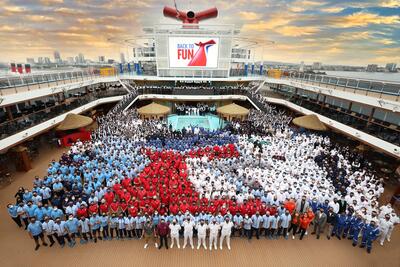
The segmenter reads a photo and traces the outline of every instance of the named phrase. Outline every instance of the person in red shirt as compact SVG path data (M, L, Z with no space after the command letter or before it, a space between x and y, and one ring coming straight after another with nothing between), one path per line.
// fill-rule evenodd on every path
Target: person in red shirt
M277 212L277 208L275 204L273 205L267 209L270 213L271 216L275 216L275 215Z
M290 214L294 214L293 213L296 207L296 204L294 200L292 199L287 199L287 200L284 204L285 209L289 211Z
M300 218L300 240L302 240L311 222L310 218L309 218L307 213L304 213Z
M108 205L110 205L113 201L115 196L113 192L109 189L107 189L107 191L104 195L104 199L105 199Z
M315 215L311 207L309 209L308 207L307 213L308 217L312 223L313 219L314 221Z
M247 204L246 206L245 202L241 204L240 203L239 210L240 214L243 216L245 216L247 214L249 215L247 208Z
M99 207L100 213L103 214L108 214L109 210L109 206L104 198L101 201L101 203Z
M197 213L198 213L199 209L198 205L194 202L191 203L193 204L189 206L189 212L193 215Z
M83 217L87 218L88 216L88 211L85 204L81 204L77 211L77 217L79 218Z
M157 196L153 196L153 198L150 203L153 209L158 211L161 205L161 203L157 198Z
M114 200L110 205L110 213L114 214L118 214L119 212L118 213L119 209L119 204L115 198Z
M237 214L235 213L237 213L239 209L236 203L237 202L233 202L229 207L229 210L232 215L233 216Z
M128 215L129 213L132 217L136 217L138 213L138 209L134 206L132 205L128 207Z
M93 202L89 205L89 214L92 215L94 214L98 214L99 207L97 203Z
M119 204L119 207L121 211L124 215L125 216L127 211L128 205L125 201L125 199L122 199Z
M187 204L186 200L183 200L183 202L180 206L179 209L182 213L186 213L184 212L188 211L189 207L189 204Z
M171 212L173 215L177 215L179 211L179 205L178 207L177 202L173 202L169 207L170 214Z
M212 202L211 202L209 207L208 208L208 212L212 214L213 215L215 215L217 210L217 207L213 205L215 204Z
M168 241L167 237L170 231L168 224L166 223L164 218L162 218L160 223L157 225L156 232L160 239L160 244L158 248L161 249L164 244L167 250L168 248Z

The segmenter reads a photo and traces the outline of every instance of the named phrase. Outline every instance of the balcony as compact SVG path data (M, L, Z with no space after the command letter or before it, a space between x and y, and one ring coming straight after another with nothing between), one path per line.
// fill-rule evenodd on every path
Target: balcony
M311 85L341 91L387 100L396 101L400 101L400 83L379 81L377 80L370 80L350 78L340 77L325 75L312 74L302 73L291 73L290 75L282 78L301 84Z

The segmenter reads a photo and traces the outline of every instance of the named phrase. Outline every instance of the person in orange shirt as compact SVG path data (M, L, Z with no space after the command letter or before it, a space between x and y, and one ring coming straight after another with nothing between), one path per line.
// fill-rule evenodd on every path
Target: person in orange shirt
M293 212L295 209L296 208L296 204L294 200L292 199L288 199L284 204L284 208L289 211L290 214L293 214Z
M300 218L300 240L302 240L311 222L310 217L309 219L308 214L306 211Z
M288 233L289 235L292 230L292 239L295 239L295 236L297 232L300 222L300 214L298 212L294 212L292 216L291 224L288 230Z
M315 217L315 215L311 207L309 208L308 209L307 214L309 219L310 219L311 222L313 222Z

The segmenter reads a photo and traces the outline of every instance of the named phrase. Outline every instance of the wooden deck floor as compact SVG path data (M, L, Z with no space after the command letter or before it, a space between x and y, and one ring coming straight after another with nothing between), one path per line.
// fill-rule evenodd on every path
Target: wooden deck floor
M14 194L20 185L31 188L32 180L35 175L44 175L48 164L53 158L58 159L63 151L62 149L48 149L42 151L40 157L33 162L34 169L28 172L15 174L13 183L0 190L0 217L0 266L100 266L171 266L175 267L184 266L230 266L234 267L245 266L345 266L400 266L400 235L399 226L395 230L391 242L382 247L375 241L372 254L367 254L365 250L352 247L350 241L333 239L329 241L324 237L317 241L314 236L306 236L304 240L254 240L250 242L246 240L235 238L231 241L232 250L205 251L187 248L183 250L173 249L159 251L153 247L143 250L143 240L119 241L100 241L96 244L92 243L83 246L78 244L73 248L66 247L62 249L56 244L51 248L42 247L35 253L34 248L34 243L25 231L18 229L14 222L9 218L6 209L7 202L14 202Z

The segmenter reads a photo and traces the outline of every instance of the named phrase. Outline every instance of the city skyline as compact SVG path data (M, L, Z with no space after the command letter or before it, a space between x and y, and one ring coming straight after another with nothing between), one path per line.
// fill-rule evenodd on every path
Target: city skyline
M219 17L205 23L234 24L246 36L274 41L275 43L257 51L259 60L298 63L303 61L307 64L320 61L324 64L362 66L373 63L384 67L388 62L400 63L400 0L367 0L363 1L327 0L318 1L308 0L230 0L203 1L190 7L189 1L177 1L178 7L183 10L201 10L215 6L219 9ZM99 1L85 0L70 1L56 0L15 1L0 0L0 56L2 62L25 62L27 58L47 57L52 58L54 51L60 51L63 61L80 53L95 61L100 54L108 58L118 59L123 52L127 61L131 59L132 53L129 48L110 42L109 38L116 39L140 34L142 27L160 23L175 23L170 19L162 17L162 9L164 5L173 6L173 1L144 0L139 2L122 0L111 1Z

